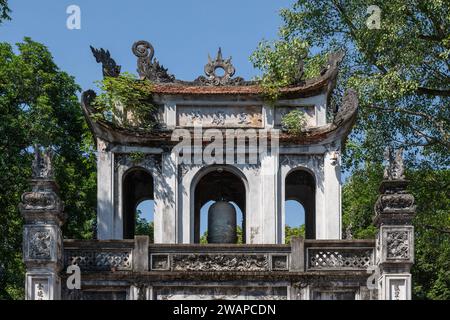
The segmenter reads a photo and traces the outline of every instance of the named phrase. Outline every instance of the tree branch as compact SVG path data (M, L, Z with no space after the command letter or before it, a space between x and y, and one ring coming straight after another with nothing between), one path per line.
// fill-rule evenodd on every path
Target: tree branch
M442 139L438 139L431 137L427 135L428 139L432 139L434 141L442 144L445 146L450 148L450 142L448 139L449 135L447 131L445 130L444 126L443 121L437 121L430 115L426 113L422 112L414 111L402 109L379 107L372 105L367 107L378 111L389 112L396 112L422 117L426 119L433 124L442 136ZM417 129L412 129L417 131Z
M450 96L450 90L433 89L431 88L420 87L417 89L417 93L420 94L438 96Z
M450 229L446 228L445 229L430 225L424 225L425 229L438 231L438 232L446 234L450 234Z

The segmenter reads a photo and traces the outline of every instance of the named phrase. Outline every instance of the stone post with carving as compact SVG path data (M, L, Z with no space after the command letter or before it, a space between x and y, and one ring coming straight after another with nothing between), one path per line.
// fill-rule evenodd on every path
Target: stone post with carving
M375 206L375 217L374 222L378 229L378 233L376 242L377 258L376 258L379 269L378 288L378 296L380 300L411 300L411 278L410 269L414 262L414 229L412 222L415 212L414 197L406 191L408 183L404 176L403 162L402 157L402 149L396 151L395 156L391 150L386 150L386 157L388 161L388 165L385 170L384 177L380 187L380 195L377 200Z
M43 150L35 145L35 158L33 162L33 175L30 183L32 191L23 193L19 207L25 221L23 236L23 256L26 267L25 296L26 300L55 300L60 299L61 287L59 273L62 267L62 249L63 242L60 228L64 220L63 204L58 195L58 186L54 180L51 162L52 155L50 150Z

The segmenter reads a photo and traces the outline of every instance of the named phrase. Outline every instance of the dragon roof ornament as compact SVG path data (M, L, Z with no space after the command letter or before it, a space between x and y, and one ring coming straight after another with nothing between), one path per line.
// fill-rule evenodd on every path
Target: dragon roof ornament
M95 47L90 46L92 52L95 58L97 63L101 63L102 65L103 76L106 77L118 77L121 71L121 66L116 64L115 60L111 57L109 50L106 50L102 48L98 49L94 48Z
M175 81L175 77L168 73L168 69L163 67L157 60L154 56L155 51L153 47L148 41L141 40L134 43L132 47L132 51L134 55L138 57L137 66L137 70L141 79L145 79L156 82L161 83L169 83Z

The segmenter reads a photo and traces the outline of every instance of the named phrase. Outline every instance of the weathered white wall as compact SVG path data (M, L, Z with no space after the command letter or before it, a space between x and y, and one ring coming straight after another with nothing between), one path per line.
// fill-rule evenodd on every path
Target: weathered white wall
M154 217L155 229L155 243L192 243L194 239L193 207L194 188L199 179L211 169L206 165L189 165L179 166L177 156L160 148L116 146L110 150L106 150L106 144L98 140L98 239L121 239L123 235L122 192L123 174L132 167L138 165L148 170L153 176L155 193L154 197L155 205ZM234 164L230 166L231 170L243 179L247 189L246 204L246 234L248 243L284 243L285 207L285 180L288 173L297 169L305 169L314 175L316 182L316 239L341 239L341 191L339 162L333 163L332 159L340 147L337 141L333 147L320 145L280 147L279 153L262 155L259 165ZM315 106L315 119L318 126L326 124L326 95L322 94L314 97L278 102L284 106ZM115 155L132 153L130 152L142 152L147 155L153 155L161 158L160 169L147 163L137 164L116 162ZM188 103L182 99L167 96L163 118L168 128L172 129L176 128L176 103ZM275 126L275 108L262 104L262 116L264 127L269 130ZM221 105L255 105L256 101L221 101ZM199 100L187 102L206 107L220 104L213 101Z

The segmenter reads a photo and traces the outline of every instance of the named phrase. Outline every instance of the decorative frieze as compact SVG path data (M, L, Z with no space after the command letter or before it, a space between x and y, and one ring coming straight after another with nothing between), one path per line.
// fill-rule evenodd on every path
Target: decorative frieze
M128 167L139 166L145 168L149 170L156 170L157 172L161 172L162 166L162 159L161 155L145 154L139 155L139 157L129 153L114 154L115 167L117 171L118 166L124 166Z
M249 255L219 254L202 255L198 254L189 254L185 255L172 255L172 270L175 271L269 271L269 261L267 255Z
M181 127L189 127L200 126L210 128L263 128L262 107L260 106L247 106L225 105L210 105L206 106L188 105L177 105L176 117L177 119L177 125Z
M280 156L280 167L286 166L290 169L301 168L299 167L308 168L316 172L322 174L324 169L324 159L323 155L318 154L300 155L290 155L284 154Z

